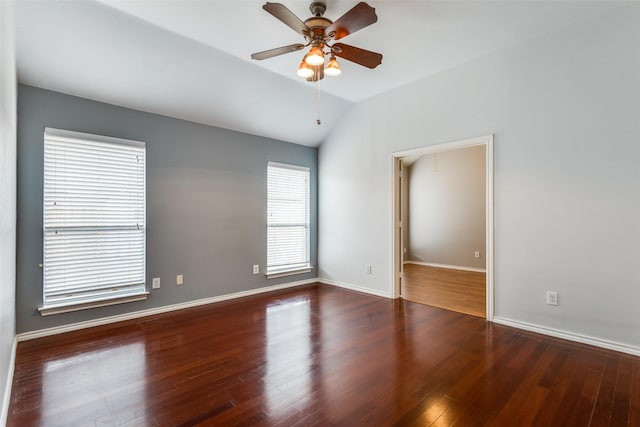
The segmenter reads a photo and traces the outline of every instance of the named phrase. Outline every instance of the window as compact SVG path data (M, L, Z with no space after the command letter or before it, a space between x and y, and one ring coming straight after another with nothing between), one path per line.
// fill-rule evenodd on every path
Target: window
M311 271L309 245L309 168L268 162L267 195L267 277L277 277Z
M146 298L145 279L145 143L47 128L44 137L43 244L44 248L43 305L39 310L44 315L137 300Z

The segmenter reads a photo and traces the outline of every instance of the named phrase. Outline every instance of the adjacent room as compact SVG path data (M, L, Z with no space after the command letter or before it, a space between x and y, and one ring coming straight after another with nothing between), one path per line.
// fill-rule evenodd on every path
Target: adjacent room
M439 151L403 159L401 199L402 237L401 253L403 266L400 290L403 299L482 317L486 315L486 296L487 200L487 148L484 144L449 150Z
M15 426L312 426L540 425L545 426L640 426L640 273L635 266L640 253L640 143L640 3L635 1L289 1L65 0L0 2L0 425Z

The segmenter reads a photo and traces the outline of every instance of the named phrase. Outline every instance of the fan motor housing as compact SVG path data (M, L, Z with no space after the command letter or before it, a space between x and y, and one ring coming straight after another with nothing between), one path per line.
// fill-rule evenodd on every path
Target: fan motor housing
M322 1L316 1L311 3L309 8L313 16L303 22L312 30L310 36L316 40L324 37L324 31L327 27L333 23L332 21L327 18L323 17L326 10L326 3Z
M314 40L320 41L325 39L325 29L332 24L332 21L326 18L322 17L313 17L303 21L311 31L310 38Z
M327 18L323 17L312 17L308 19L303 22L311 29L320 28L324 29L326 28L333 23L332 22L332 21Z

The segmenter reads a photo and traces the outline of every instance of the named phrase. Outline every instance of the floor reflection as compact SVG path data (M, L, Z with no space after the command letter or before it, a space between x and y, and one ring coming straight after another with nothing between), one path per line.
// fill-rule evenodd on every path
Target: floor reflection
M305 404L309 397L312 385L311 380L312 359L311 326L311 313L310 302L308 298L296 298L278 302L266 308L266 371L264 377L264 388L269 414L278 417L287 411L296 411Z
M489 424L510 426L520 419L522 425L560 425L552 420L570 420L561 425L587 425L591 416L600 425L640 425L630 416L637 407L628 397L639 378L640 361L636 358L523 332L474 317L406 301L389 300L322 285L313 285L151 317L142 320L19 343L7 427L53 426L96 427L100 425L140 426L331 425L355 426L456 425L466 426ZM614 404L616 378L626 396L619 408ZM563 368L563 381L554 381L559 367ZM575 402L564 409L553 402ZM593 394L584 401L586 388Z
M61 425L121 425L126 423L147 424L147 417L145 403L146 352L144 343L133 343L120 346L81 352L73 355L48 361L42 365L42 398L41 415L43 419L54 420L58 419ZM64 412L64 420L56 417ZM102 401L100 406L95 404Z

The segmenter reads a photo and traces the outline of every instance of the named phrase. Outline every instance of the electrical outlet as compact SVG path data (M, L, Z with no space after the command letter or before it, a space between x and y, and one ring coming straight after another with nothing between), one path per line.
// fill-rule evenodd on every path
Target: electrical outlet
M547 291L546 296L547 300L546 304L551 305L557 306L558 304L558 292L552 291Z
M160 278L153 278L152 281L152 289L156 289L160 288Z
M255 265L253 265L253 273L254 275L259 274L259 265L257 264Z
M371 265L367 265L365 266L366 270L366 274L370 275L371 273L372 275L372 267Z
M480 258L480 251L475 251L474 256L476 259Z
M183 275L181 274L176 276L176 285L183 285L184 283L183 279Z

